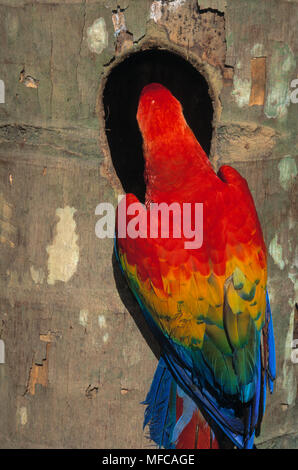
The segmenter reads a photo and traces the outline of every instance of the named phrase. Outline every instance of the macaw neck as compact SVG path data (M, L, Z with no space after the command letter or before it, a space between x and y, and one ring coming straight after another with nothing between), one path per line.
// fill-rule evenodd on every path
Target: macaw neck
M216 175L208 158L190 130L190 132L185 132L182 138L170 134L150 143L150 145L144 145L145 161L146 199L152 201L162 199L166 194L177 192L182 198L186 197L190 197L194 190L206 179L212 180Z

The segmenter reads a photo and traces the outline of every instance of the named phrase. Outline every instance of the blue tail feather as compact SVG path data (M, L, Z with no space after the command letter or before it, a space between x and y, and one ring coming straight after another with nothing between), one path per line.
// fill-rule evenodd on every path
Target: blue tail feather
M143 404L147 405L144 416L144 422L143 427L149 424L149 437L161 448L163 447L168 449L175 447L172 441L173 430L176 423L176 385L162 358L161 358L157 368L148 394Z
M267 290L266 297L266 318L268 322L268 377L268 381L270 392L273 393L273 382L276 377L276 356L275 347L274 334L272 316L270 305L269 296Z

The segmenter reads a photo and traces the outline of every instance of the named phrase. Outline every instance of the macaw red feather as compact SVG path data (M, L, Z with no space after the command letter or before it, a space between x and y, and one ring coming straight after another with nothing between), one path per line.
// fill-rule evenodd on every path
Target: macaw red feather
M185 427L179 436L178 440L176 444L176 449L218 449L219 447L217 440L215 436L210 427L198 409L196 409L193 414L191 419ZM176 418L177 420L182 416L183 412L183 399L177 393L176 404Z

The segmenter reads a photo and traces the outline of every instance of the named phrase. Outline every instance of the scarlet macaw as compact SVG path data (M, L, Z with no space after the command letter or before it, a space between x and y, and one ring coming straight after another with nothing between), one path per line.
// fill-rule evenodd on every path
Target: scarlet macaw
M272 393L275 376L275 351L271 312L266 288L267 280L266 248L254 203L246 181L236 170L229 166L222 166L217 174L184 118L181 104L163 85L153 83L143 88L138 105L137 120L143 139L146 189L145 206L138 205L139 237L129 236L129 229L123 237L123 223L127 229L137 212L127 210L131 204L140 202L133 194L127 194L118 205L118 214L126 212L126 221L116 227L115 252L128 283L141 307L145 318L161 347L161 357L147 398L144 425L149 424L149 436L161 448L219 448L228 442L239 448L252 448L255 434L259 429L265 408L267 383ZM152 203L179 203L180 207L185 203L203 203L203 245L199 248L187 247L184 232L178 237L173 236L174 220L172 216L169 237L153 237L148 234L150 223L162 223L159 215L152 215Z

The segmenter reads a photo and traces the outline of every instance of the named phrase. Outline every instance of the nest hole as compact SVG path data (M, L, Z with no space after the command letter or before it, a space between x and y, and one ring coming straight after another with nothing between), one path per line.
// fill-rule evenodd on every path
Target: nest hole
M182 104L184 115L188 124L209 157L212 135L213 108L206 79L194 66L178 54L164 50L150 49L133 54L115 66L109 73L103 93L103 101L105 116L105 129L114 168L125 192L134 194L143 202L146 189L144 178L144 162L142 148L142 138L138 126L136 118L139 96L144 86L152 82L158 82L167 87L171 92Z

